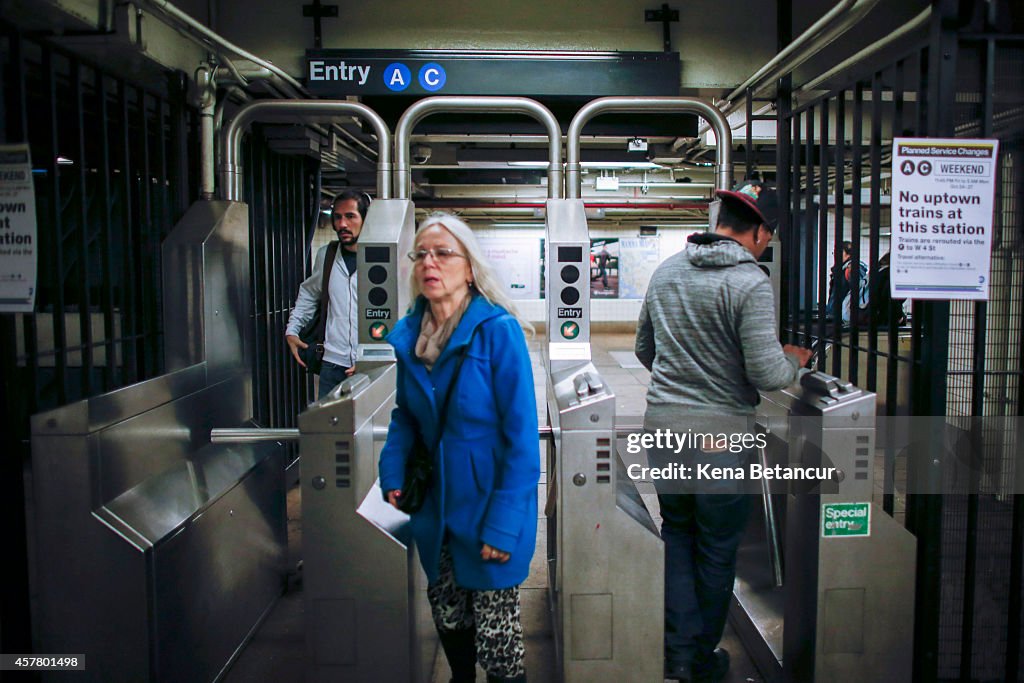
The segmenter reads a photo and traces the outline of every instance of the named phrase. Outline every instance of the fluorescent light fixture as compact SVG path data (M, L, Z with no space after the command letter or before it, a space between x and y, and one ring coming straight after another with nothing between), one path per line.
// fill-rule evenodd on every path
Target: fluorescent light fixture
M58 156L56 161L58 165L74 165L74 161L62 156Z
M498 228L544 228L546 224L539 222L497 222L491 223L491 227Z
M626 161L622 162L582 162L580 167L590 169L660 169L664 167L652 162L644 161L637 161L635 162ZM507 161L509 167L534 168L548 168L548 162L534 161Z
M617 162L581 162L582 168L601 169L658 169L663 168L661 165L647 161L621 161Z
M714 183L691 182L655 181L644 182L640 181L620 181L620 187L672 187L689 189L704 188L714 188Z

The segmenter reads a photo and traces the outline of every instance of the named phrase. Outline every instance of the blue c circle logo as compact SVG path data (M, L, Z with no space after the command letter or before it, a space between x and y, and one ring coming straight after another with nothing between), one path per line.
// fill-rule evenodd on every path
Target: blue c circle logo
M427 63L421 67L418 73L418 77L419 83L423 89L431 92L435 92L439 90L445 85L446 79L446 73L443 67L436 63Z
M411 84L411 71L407 66L401 63L391 63L383 70L383 78L385 86L390 90L396 92L405 90Z

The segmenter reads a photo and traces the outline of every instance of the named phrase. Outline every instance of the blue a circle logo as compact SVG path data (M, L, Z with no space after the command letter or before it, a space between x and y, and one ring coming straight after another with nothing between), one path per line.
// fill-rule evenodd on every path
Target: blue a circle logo
M384 83L389 90L397 92L405 90L411 84L411 71L407 66L401 63L391 63L383 71L383 77Z
M443 67L436 63L428 63L421 67L418 73L418 80L421 87L428 92L435 92L441 89L445 85L446 79L446 73Z

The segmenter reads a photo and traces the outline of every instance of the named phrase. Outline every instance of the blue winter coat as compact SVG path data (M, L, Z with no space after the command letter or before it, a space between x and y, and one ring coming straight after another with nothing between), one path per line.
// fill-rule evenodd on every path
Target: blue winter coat
M397 395L386 442L379 461L381 491L402 489L406 457L419 424L428 446L436 441L438 414L459 356L477 328L449 403L445 432L434 461L434 484L422 509L411 517L412 529L424 570L431 582L438 580L441 543L447 533L457 586L477 590L494 590L519 585L527 576L536 541L539 470L538 425L531 364L523 332L515 319L503 309L476 295L429 374L414 352L426 302L421 296L411 313L398 322L386 340L397 350ZM483 561L479 555L483 542L511 554L508 562Z

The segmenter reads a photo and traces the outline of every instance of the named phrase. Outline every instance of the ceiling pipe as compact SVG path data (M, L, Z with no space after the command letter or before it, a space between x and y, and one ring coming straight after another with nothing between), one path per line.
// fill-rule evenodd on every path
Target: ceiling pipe
M748 92L753 96L774 85L775 81L801 65L838 37L862 20L880 0L842 0L837 4L734 90L724 99L715 104L727 116L737 109ZM673 145L673 149L679 150L687 141L681 137ZM706 126L698 130L698 139L708 130Z
M654 112L695 113L707 120L716 132L717 148L716 187L720 189L730 189L732 184L732 138L727 119L719 109L705 100L687 97L606 97L592 100L579 110L572 120L567 134L566 161L566 198L579 199L581 192L580 138L584 125L592 118L600 114L613 113L650 113Z
M595 203L588 200L586 204L586 208L626 209L687 210L691 209L708 210L709 200L703 200L696 202L645 202L641 201L629 202L601 202ZM418 208L435 208L442 207L446 208L485 209L510 209L521 208L544 209L547 204L538 202L524 203L507 202L499 203L473 203L457 200L434 200L426 199L417 201Z
M387 199L391 197L391 135L384 121L376 112L362 104L347 101L317 100L296 101L295 100L252 102L241 108L221 132L221 190L225 199L240 202L242 193L241 160L241 138L250 123L260 120L279 120L283 117L293 118L302 116L329 117L342 115L359 117L369 122L373 127L378 140L377 191L378 198Z
M765 89L774 85L775 81L807 61L836 38L846 32L866 16L880 0L842 0L840 2L768 62L759 69L717 105L727 114L736 108L743 97L749 92L753 97Z
M840 74L847 72L854 66L866 60L894 43L904 40L907 35L927 25L932 15L932 7L929 6L894 32L859 51L823 74L811 80L799 87L797 93L806 94Z
M535 100L519 97L508 97L434 96L417 101L403 113L397 125L395 140L396 148L395 152L394 187L397 199L408 199L411 193L410 143L414 126L430 114L460 112L489 113L519 113L532 117L545 127L548 140L548 196L553 199L562 197L562 173L561 130L557 120L549 109Z
M262 59L225 39L196 20L166 0L139 0L142 5L154 9L170 19L173 25L183 30L194 39L199 40L200 44L208 48L212 47L215 52L228 52L250 61L257 65L266 69L285 83L294 91L288 94L296 98L306 97L305 87L286 72L270 62Z

